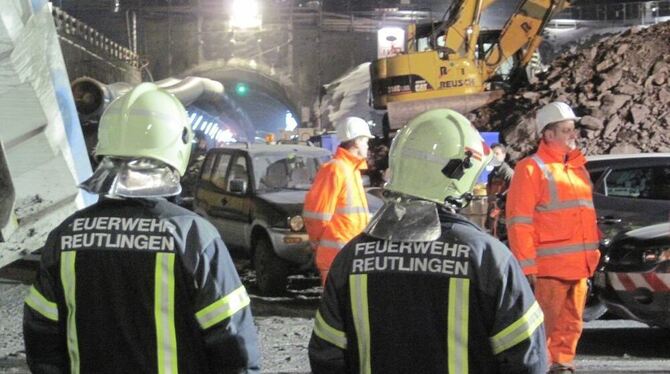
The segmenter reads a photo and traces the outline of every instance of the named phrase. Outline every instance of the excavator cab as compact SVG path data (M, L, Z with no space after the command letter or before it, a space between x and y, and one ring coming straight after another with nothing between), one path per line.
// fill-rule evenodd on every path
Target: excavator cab
M502 30L480 31L480 15L496 0L462 0L454 2L442 22L423 25L409 25L407 33L406 53L376 60L370 64L372 98L374 109L387 109L390 129L401 128L408 120L425 111L438 108L449 108L462 113L466 113L488 104L502 97L505 78L527 65L536 51L542 39L540 34L551 17L569 5L568 0L522 0Z

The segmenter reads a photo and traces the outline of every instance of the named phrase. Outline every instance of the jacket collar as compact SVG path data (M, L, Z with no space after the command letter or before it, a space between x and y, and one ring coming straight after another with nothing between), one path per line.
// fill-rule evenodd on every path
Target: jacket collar
M543 140L541 140L537 153L541 158L550 162L559 162L576 168L584 166L586 163L586 159L582 152L577 148L567 153L549 145Z
M352 166L356 170L364 170L368 168L367 164L366 159L358 157L342 147L338 147L334 158L336 158L344 161L348 164Z

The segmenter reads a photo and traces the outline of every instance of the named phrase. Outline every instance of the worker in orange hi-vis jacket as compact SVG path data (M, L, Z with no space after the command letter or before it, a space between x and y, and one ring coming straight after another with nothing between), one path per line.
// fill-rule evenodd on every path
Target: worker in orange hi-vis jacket
M336 255L345 244L364 229L369 220L368 205L360 171L367 168L368 140L373 137L366 121L357 117L349 117L337 124L337 137L341 142L333 159L329 162L323 165L317 174L310 190L306 196L303 215L306 227L312 247L316 251L315 256L316 265L321 275L322 284L324 283L331 264Z
M526 276L545 315L545 324L550 362L550 373L574 373L573 359L576 353L576 347L582 331L582 316L587 294L587 279L595 272L599 259L597 222L592 197L592 189L584 155L576 147L575 121L579 120L567 104L560 102L553 102L542 107L537 114L538 131L541 137L538 152L518 162L508 193L506 217L510 247L519 261Z

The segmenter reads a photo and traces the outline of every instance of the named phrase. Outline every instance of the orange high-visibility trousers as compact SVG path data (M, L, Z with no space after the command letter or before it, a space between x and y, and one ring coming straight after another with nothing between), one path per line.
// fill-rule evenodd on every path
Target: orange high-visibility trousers
M575 280L567 280L545 277L538 277L535 284L535 296L544 314L544 321L550 364L557 364L572 365L576 352L577 345L582 332L583 325L582 318L588 290L586 278Z

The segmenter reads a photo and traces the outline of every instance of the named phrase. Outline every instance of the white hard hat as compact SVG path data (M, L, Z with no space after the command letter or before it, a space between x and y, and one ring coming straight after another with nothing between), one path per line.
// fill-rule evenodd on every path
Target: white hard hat
M340 142L344 142L363 136L370 138L374 137L371 133L367 122L361 118L357 117L348 117L343 120L339 122L336 129L337 133L337 137Z
M571 108L566 103L560 102L552 102L539 109L536 115L537 128L538 134L541 134L545 127L550 124L567 120L572 120L576 121L582 118L576 116Z

